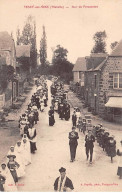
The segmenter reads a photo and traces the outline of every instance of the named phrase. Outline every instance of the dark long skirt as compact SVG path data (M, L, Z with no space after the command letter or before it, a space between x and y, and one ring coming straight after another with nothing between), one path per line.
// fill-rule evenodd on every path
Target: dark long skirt
M65 113L65 120L67 120L68 121L70 117L70 112L71 111Z
M117 156L116 155L116 147L112 146L114 147L109 147L108 150L108 156L113 157Z
M18 178L16 170L12 171L10 169L10 171L15 183L18 182Z
M122 167L118 167L117 174L118 176L122 177Z
M55 122L54 117L54 116L50 117L49 118L49 126L53 126Z
M36 143L37 142L32 142L30 141L31 154L32 153L36 152L34 151L37 150Z

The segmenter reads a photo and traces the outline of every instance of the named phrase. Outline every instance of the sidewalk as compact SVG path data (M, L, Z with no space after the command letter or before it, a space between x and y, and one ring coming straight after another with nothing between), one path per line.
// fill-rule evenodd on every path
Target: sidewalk
M15 146L16 142L20 139L21 139L21 137L19 133L19 129L18 125L19 125L18 121L20 116L26 109L32 95L35 92L36 86L34 86L31 91L27 94L25 95L27 96L25 102L23 103L21 108L17 110L14 110L14 112L10 112L8 116L7 115L6 120L2 125L1 123L0 130L0 148L1 146L0 153L0 163L5 160L6 162L6 155L8 152L11 145Z

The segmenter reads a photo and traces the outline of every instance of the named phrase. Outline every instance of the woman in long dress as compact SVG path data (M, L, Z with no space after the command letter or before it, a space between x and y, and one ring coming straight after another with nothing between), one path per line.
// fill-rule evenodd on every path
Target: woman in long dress
M22 177L25 176L25 166L23 157L22 152L23 148L21 142L22 141L17 141L15 148L16 157L16 161L18 162L20 166L17 170L18 177Z
M13 178L10 172L10 171L7 166L6 163L2 163L1 165L1 169L0 170L2 174L5 178L6 180L5 179L4 190L6 192L17 192L18 191Z
M113 157L117 156L116 155L116 141L114 140L114 136L112 136L108 142L108 156L112 157L111 158L111 163L113 163Z
M18 169L16 170L17 172L18 177L23 177L25 174L25 170L24 166L22 162L22 158L23 159L19 152L18 153L17 148L20 148L18 147L17 146L20 144L18 143L17 142L16 146L16 150L14 146L11 146L9 151L8 154L9 155L15 155L16 157L16 162L20 165Z
M25 166L31 164L31 156L30 147L30 143L28 139L26 134L24 134L22 140L22 155L24 160Z
M36 144L37 140L37 136L36 129L33 127L32 126L30 123L30 128L28 130L28 134L27 135L30 142L31 152L31 153L35 153L35 152L37 149Z
M49 112L48 111L49 119L49 126L53 126L55 122L54 115L54 111L52 106L51 105Z
M120 147L117 151L117 155L119 156L119 162L118 167L117 174L121 180L122 178L122 140L120 141L121 145Z
M19 165L15 160L16 156L14 155L8 155L7 158L9 158L9 163L8 161L7 165L14 180L15 184L18 182L18 177L16 169L20 168L19 167Z
M81 118L81 113L79 108L77 108L76 111L76 115L77 119L76 124L78 127L78 121L80 116Z

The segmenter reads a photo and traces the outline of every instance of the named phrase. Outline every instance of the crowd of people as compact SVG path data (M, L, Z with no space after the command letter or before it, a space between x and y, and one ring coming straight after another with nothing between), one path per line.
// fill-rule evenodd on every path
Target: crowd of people
M48 89L46 81L44 77L40 77L36 82L36 92L33 94L25 112L20 117L19 122L20 136L22 137L21 140L18 140L15 146L11 146L6 157L6 162L1 163L0 174L0 191L11 192L17 191L17 186L19 186L18 182L20 178L24 177L26 173L26 166L27 166L32 163L31 162L32 155L30 154L34 154L36 152L37 148L36 144L37 140L37 132L35 126L39 120L39 112L43 112L45 107L47 107L48 95Z
M79 132L83 132L85 142L85 146L86 160L88 160L91 165L93 160L93 156L94 142L96 141L103 149L110 158L111 159L111 163L113 163L113 159L116 155L120 156L120 162L118 167L117 174L121 179L122 177L122 167L122 157L121 148L117 150L116 145L116 141L114 136L109 134L109 132L101 125L103 124L99 124L95 126L87 124L87 121L83 115L83 111L81 115L81 111L78 107L74 107L74 110L72 116L72 130L73 131L69 132L69 136L70 156L71 157L70 162L74 162L75 160L76 154L76 150L78 145L78 141L79 137L78 132L76 132L76 128L77 130L78 128ZM69 120L70 116L70 105L68 102L67 95L67 91L64 90L64 86L62 82L53 82L52 87L51 85L52 101L51 112L53 112L53 119L55 110L59 115L60 120L66 119L64 120ZM122 147L122 142L121 140L121 145Z
M26 168L31 162L32 154L36 152L37 148L36 144L37 140L37 131L35 127L39 120L39 114L44 111L45 107L47 107L48 97L48 88L47 83L45 77L42 76L36 80L35 85L36 83L36 92L32 96L25 112L20 116L19 123L20 132L21 140L17 141L16 146L11 146L9 151L6 157L6 162L1 163L0 176L0 191L17 191L17 185L20 178L25 176L26 172ZM121 142L121 147L117 151L115 137L110 135L108 131L100 124L91 127L91 124L87 129L87 120L85 120L85 116L83 116L81 110L77 107L75 107L71 118L72 124L72 129L69 133L68 139L69 137L70 158L70 162L74 162L76 157L76 152L78 144L79 135L80 131L84 137L85 145L86 160L88 160L91 165L93 160L93 154L94 144L95 140L99 145L106 153L111 159L111 163L113 163L113 159L117 154L120 158L120 161L117 172L117 174L122 180L122 139ZM68 92L69 91L65 90L63 82L57 80L53 80L52 84L50 89L52 98L51 99L51 104L50 108L48 112L49 120L49 126L53 126L55 123L55 118L54 116L56 112L61 120L69 121L71 115L70 110L70 105L68 101ZM54 191L68 191L65 189L74 189L73 185L70 179L66 177L66 169L62 167L59 171L61 176L57 178L54 184ZM77 132L79 129L79 133Z
M49 115L49 125L52 126L53 126L55 122L54 113L55 112L57 112L59 116L59 117L62 121L63 119L67 121L70 119L70 105L67 100L67 91L64 90L64 86L62 82L56 82L55 80L51 86L51 91L52 97L50 109L48 113Z
M72 130L69 134L69 137L70 141L69 141L71 157L71 161L72 163L75 159L76 154L76 150L78 143L77 139L79 139L78 133L74 131L76 130L75 129L79 128L79 132L83 132L83 134L85 135L85 139L86 157L87 161L89 158L89 152L90 154L90 164L92 163L93 153L94 143L96 140L99 145L106 153L111 159L111 163L113 163L113 159L117 154L120 158L117 173L121 180L122 178L122 139L120 142L120 149L117 149L116 146L116 142L115 137L108 132L102 124L99 124L95 126L92 126L92 129L90 124L90 129L87 128L87 121L84 116L81 116L80 109L78 108L74 108L74 111L72 117L72 126L73 124Z

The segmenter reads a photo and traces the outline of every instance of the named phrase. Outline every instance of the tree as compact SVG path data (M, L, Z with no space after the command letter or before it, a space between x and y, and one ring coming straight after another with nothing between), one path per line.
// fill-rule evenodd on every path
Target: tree
M21 36L19 27L18 26L16 34L17 40L16 44L17 42L17 45L19 45L21 44L20 36Z
M53 55L53 63L58 60L59 62L59 60L63 61L67 60L67 56L68 52L67 49L65 49L59 45L56 46L58 47L54 50Z
M51 71L52 71L54 75L59 76L60 76L60 78L67 82L70 82L68 81L72 80L73 75L72 74L73 64L68 61L67 58L68 51L69 50L65 49L59 45L57 45L57 48L53 51L53 55L52 64Z
M105 31L102 32L101 30L100 32L96 32L94 36L93 37L95 44L91 52L92 53L106 53L106 40L107 36Z
M46 66L47 52L47 42L46 37L45 26L43 26L43 33L40 43L40 62L42 66L42 67Z
M28 16L22 31L22 35L20 32L20 30L18 27L17 31L16 36L17 34L17 45L21 45L21 44L25 45L29 45L31 46L30 59L30 63L31 67L34 67L32 68L36 67L37 63L37 54L36 39L36 24L35 20L33 16L30 15Z
M116 40L115 42L111 43L110 47L111 47L112 50L115 48L118 43Z

